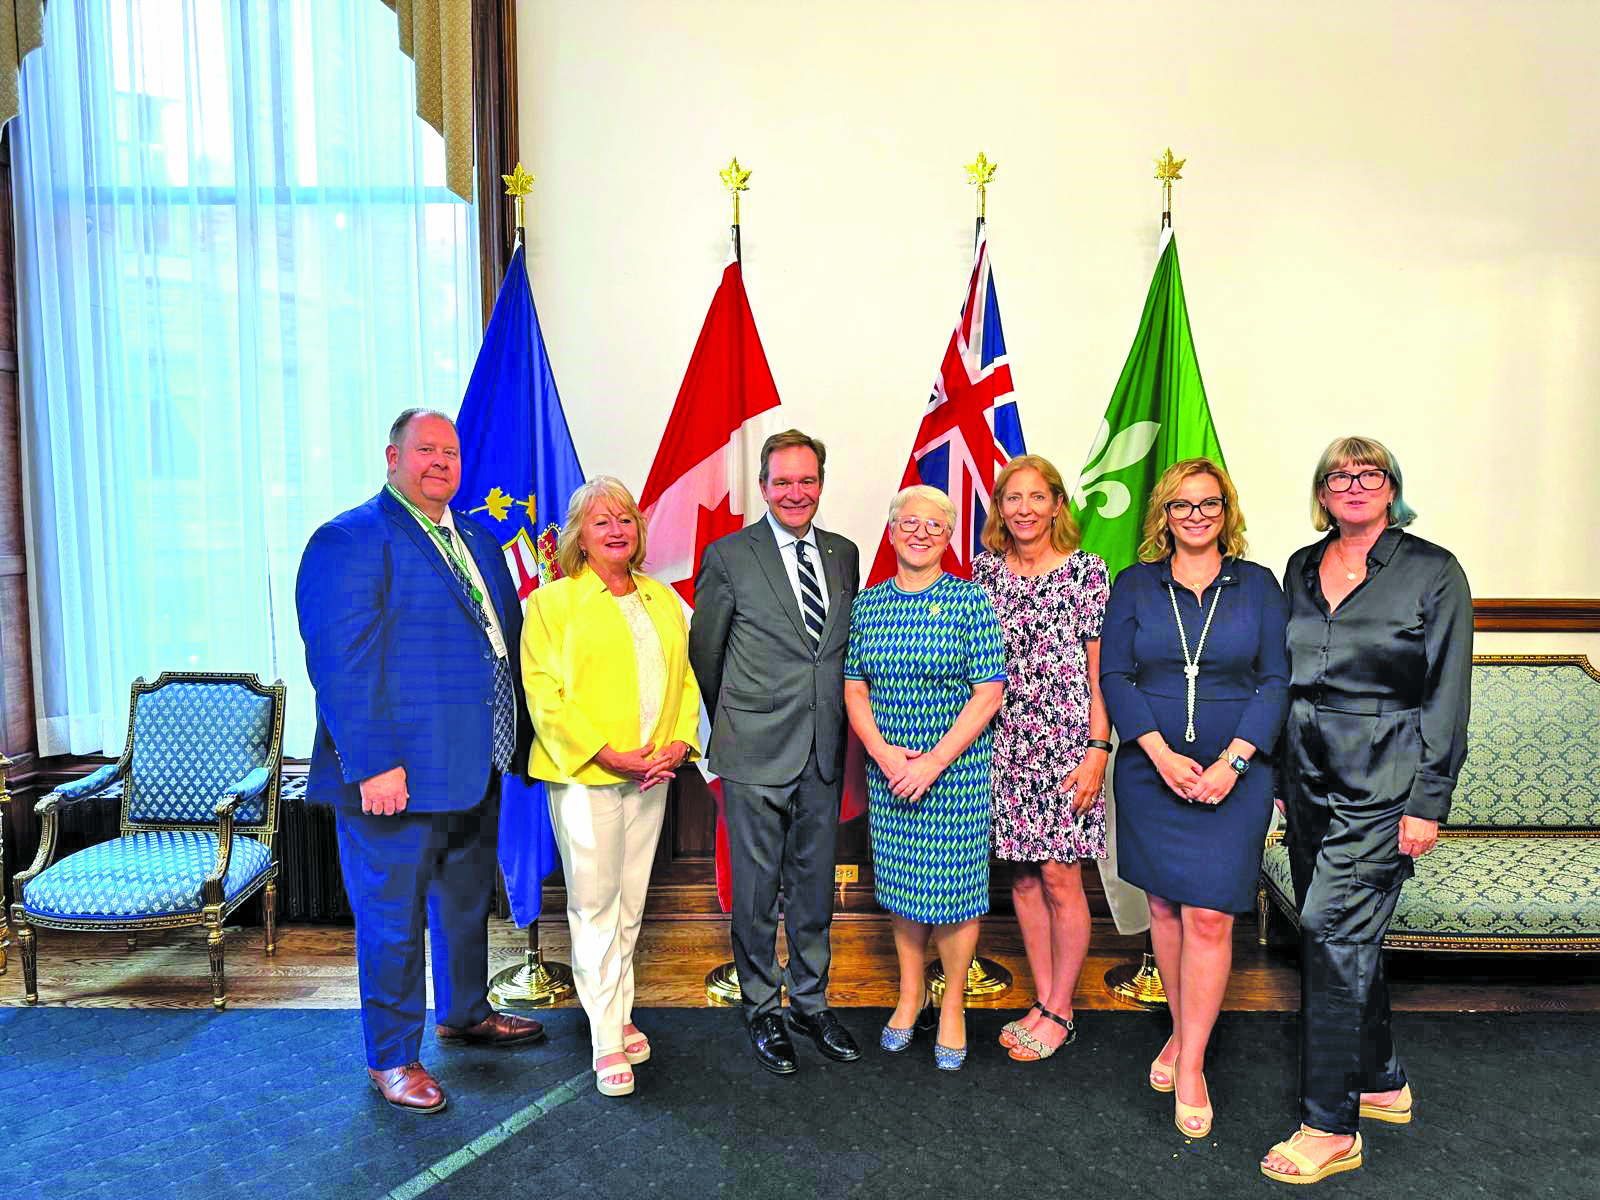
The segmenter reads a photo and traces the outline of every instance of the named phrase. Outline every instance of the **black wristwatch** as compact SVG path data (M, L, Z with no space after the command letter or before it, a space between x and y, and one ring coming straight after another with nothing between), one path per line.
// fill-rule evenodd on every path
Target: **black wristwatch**
M1246 773L1250 765L1250 760L1241 755L1230 755L1225 749L1219 756L1219 761L1225 762L1237 775L1242 776Z

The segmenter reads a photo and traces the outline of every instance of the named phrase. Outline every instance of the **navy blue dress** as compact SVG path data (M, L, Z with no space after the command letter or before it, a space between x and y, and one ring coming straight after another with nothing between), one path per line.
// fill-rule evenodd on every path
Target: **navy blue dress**
M1114 769L1115 837L1118 873L1127 882L1171 902L1230 913L1253 909L1263 845L1273 808L1273 750L1283 725L1287 708L1286 600L1273 574L1258 564L1229 557L1200 599L1189 589L1173 582L1168 561L1130 565L1116 577L1107 606L1101 644L1101 684L1106 706L1120 738ZM1250 768L1219 805L1189 803L1170 790L1135 739L1157 729L1172 749L1208 767L1236 736L1257 747ZM1195 741L1186 741L1186 677L1171 596L1175 595L1192 656L1215 597L1216 609L1200 658L1194 715Z

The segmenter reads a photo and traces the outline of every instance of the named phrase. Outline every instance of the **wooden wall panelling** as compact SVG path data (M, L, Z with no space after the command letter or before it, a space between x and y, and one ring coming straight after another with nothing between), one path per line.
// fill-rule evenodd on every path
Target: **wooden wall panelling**
M512 173L519 156L517 111L518 107L515 0L473 0L473 18L475 94L475 163L479 230L481 297L485 323L493 306L512 252L515 230L514 205L505 195L501 176Z
M1474 601L1475 629L1487 631L1590 633L1600 632L1600 598L1537 599L1533 598L1481 598Z
M11 136L0 131L0 748L25 772L37 749L22 496L15 248L11 182Z

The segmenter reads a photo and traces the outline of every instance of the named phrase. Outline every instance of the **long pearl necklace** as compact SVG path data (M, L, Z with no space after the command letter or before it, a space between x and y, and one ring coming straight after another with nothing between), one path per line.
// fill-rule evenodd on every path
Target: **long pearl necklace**
M1190 657L1186 635L1177 600L1175 588L1169 582L1168 589L1185 663L1187 722L1185 736L1185 742L1192 743L1197 739L1194 721L1197 680L1200 658L1215 613L1222 588L1217 586L1193 656Z

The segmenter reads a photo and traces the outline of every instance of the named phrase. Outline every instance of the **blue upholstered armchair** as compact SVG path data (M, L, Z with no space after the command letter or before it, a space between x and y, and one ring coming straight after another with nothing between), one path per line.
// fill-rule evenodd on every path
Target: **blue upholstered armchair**
M15 877L17 898L12 907L27 1003L37 1002L36 928L123 932L134 946L138 932L195 925L207 928L214 1008L226 1007L223 918L264 887L265 954L275 953L276 864L272 845L278 822L284 684L262 685L253 674L163 673L154 683L134 682L127 745L119 761L56 789L34 807L41 820L40 844L33 864ZM59 809L122 784L120 836L55 861Z

